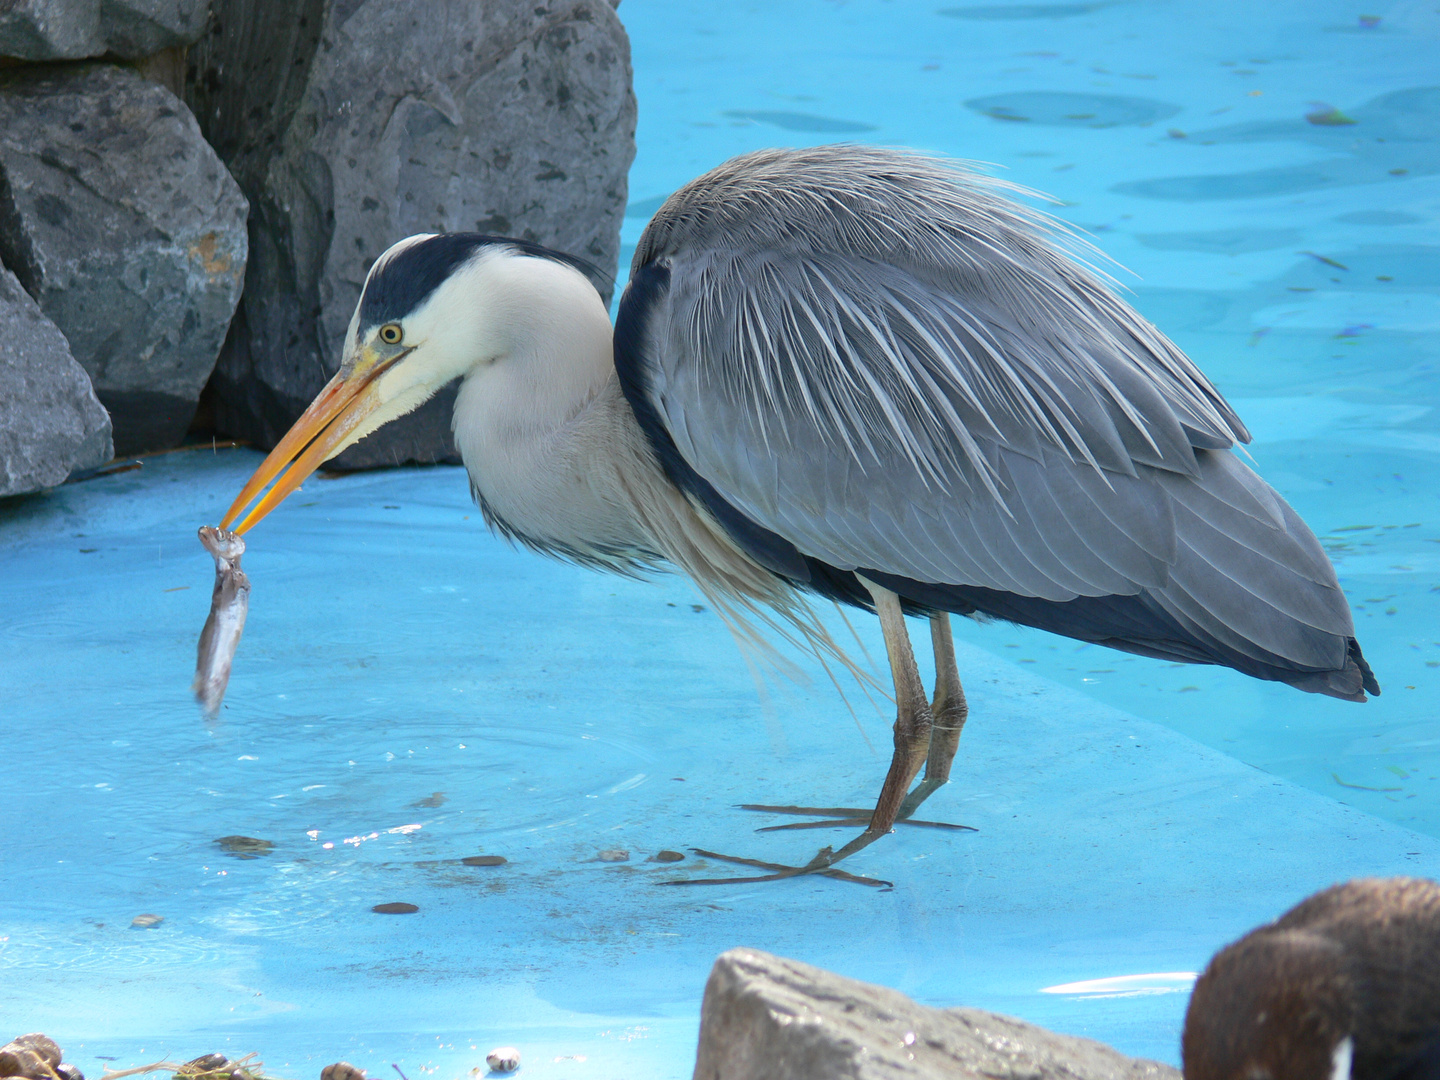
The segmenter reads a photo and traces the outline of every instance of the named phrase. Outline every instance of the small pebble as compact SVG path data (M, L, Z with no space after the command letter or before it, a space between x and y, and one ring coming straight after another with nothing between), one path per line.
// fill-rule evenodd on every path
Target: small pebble
M54 1067L55 1072L63 1080L85 1080L84 1075L78 1067L73 1064L64 1062Z
M629 851L620 849L608 849L600 852L598 856L599 861L606 862L625 862L629 860L630 856Z
M321 1080L366 1080L365 1071L343 1061L326 1066L321 1072Z
M512 1072L518 1069L520 1064L520 1051L514 1047L507 1046L494 1049L487 1054L486 1062L492 1071L503 1073Z
M372 912L383 914L411 914L419 911L418 905L402 902L380 903L372 907Z
M154 914L146 914L137 915L132 921L131 927L143 929L150 928L160 925L164 921L164 917Z
M496 855L482 855L478 856L465 857L461 860L462 864L468 866L487 867L505 865L508 861L505 857Z
M686 858L683 854L677 851L667 849L657 852L649 861L661 863L672 863L682 861Z

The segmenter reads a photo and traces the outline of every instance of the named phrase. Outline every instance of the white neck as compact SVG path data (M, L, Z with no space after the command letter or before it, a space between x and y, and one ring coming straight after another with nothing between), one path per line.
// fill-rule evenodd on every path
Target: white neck
M456 401L454 423L455 438L474 488L490 512L519 534L542 545L582 554L597 549L634 550L649 546L643 531L615 489L617 457L643 447L643 436L619 390L613 359L612 330L606 309L592 285L573 268L541 258L507 256L491 260L483 287L470 295L484 296L483 356L467 373Z

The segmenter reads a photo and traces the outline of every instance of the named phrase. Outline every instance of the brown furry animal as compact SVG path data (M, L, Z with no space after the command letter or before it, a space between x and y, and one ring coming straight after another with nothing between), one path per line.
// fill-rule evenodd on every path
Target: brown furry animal
M1359 879L1315 893L1271 924L1259 928L1217 953L1196 983L1187 1012L1182 1044L1185 1080L1440 1080L1440 883L1422 878Z

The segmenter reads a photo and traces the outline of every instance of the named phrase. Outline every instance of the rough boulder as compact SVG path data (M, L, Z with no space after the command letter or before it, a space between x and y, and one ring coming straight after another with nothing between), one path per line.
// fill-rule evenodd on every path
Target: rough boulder
M812 966L741 947L719 956L705 987L694 1080L904 1080L1182 1080L1179 1071L1154 1061L1130 1058L1096 1041L1058 1034L1015 1019L973 1008L932 1009L918 1004L897 991L845 978Z
M371 264L391 243L416 232L473 231L523 238L584 257L601 269L596 282L608 297L617 256L636 115L626 34L608 0L498 0L468 4L419 4L397 0L215 0L212 29L190 52L185 91L202 127L251 200L251 251L245 294L213 384L217 427L267 447L274 444L339 366L345 331ZM453 387L407 418L388 425L336 459L340 468L453 458L449 426Z
M183 437L218 354L240 294L247 254L246 201L181 100L133 71L108 64L88 63L59 67L0 69L0 256L63 334L113 419L116 451L122 454L170 447Z

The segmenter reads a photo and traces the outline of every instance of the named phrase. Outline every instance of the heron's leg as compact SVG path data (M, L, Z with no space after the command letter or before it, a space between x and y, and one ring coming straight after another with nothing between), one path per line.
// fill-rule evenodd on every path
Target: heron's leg
M904 799L897 817L905 821L937 789L948 782L950 770L968 714L968 707L957 669L949 613L939 613L931 616L930 623L936 673L935 695L931 707L933 723L923 780Z
M838 850L825 846L806 866L796 869L795 873L809 873L829 867L869 845L892 830L911 784L929 753L933 723L930 701L919 675L898 594L867 580L863 576L859 579L871 593L880 620L892 672L897 710L892 761L875 807L865 830Z
M880 619L892 673L897 710L892 761L867 830L881 834L889 832L895 823L911 784L931 750L933 719L931 705L918 671L898 595L862 578L863 582L871 593Z
M768 874L736 879L684 879L665 882L670 885L701 885L761 882L812 874L842 875L832 867L891 831L907 805L913 810L929 793L946 782L967 710L955 666L948 616L932 617L932 631L938 670L935 707L945 719L938 741L931 738L936 727L932 705L918 673L898 594L859 577L874 598L891 665L897 708L892 761L875 807L863 832L837 850L825 846L804 866L791 867L704 851L705 856L774 871ZM911 798L906 795L923 763L927 776ZM842 879L869 885L890 884L874 879L845 875ZM817 808L750 807L812 814ZM815 823L821 827L861 822L863 818ZM964 829L969 827L926 823L945 828Z
M913 820L912 814L933 792L948 782L949 772L969 710L957 671L949 613L931 615L931 635L935 658L936 686L931 712L933 722L923 779L902 801L895 823L960 831L974 831L969 827L942 822ZM788 806L744 803L743 809L774 813L811 816L825 819L765 827L761 832L814 828L830 828L865 824L874 814L861 808Z

